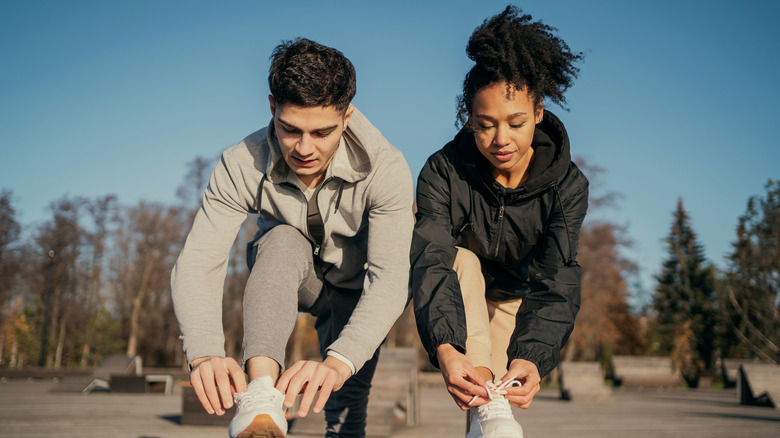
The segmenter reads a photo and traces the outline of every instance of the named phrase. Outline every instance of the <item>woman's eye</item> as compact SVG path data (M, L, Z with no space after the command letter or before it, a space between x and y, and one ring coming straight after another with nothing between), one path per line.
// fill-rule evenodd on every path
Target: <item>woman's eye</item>
M522 123L520 124L516 124L510 125L512 129L513 128L518 129L523 127L525 124L526 123Z

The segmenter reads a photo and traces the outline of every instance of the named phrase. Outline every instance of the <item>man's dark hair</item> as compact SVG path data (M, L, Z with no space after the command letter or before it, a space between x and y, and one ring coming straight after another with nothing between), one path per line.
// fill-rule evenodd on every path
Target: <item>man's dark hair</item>
M463 94L458 97L458 112L456 125L467 125L474 96L481 89L495 83L506 82L518 90L526 90L534 100L535 107L539 108L544 98L549 98L552 102L563 106L565 102L564 92L571 86L579 71L574 63L583 60L583 53L572 53L567 44L555 35L556 28L538 22L532 22L532 17L516 7L510 5L501 13L484 21L472 34L466 48L467 56L477 64L466 74L463 86Z
M339 51L304 38L282 42L272 52L268 79L270 90L276 105L292 104L305 107L320 106L333 106L342 112L347 109L356 92L356 75L352 63Z

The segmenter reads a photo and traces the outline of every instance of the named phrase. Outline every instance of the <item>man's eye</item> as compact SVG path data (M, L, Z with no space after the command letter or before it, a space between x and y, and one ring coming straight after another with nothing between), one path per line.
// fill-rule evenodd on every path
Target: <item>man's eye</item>
M315 136L323 138L326 137L332 133L333 131L318 131L314 133Z

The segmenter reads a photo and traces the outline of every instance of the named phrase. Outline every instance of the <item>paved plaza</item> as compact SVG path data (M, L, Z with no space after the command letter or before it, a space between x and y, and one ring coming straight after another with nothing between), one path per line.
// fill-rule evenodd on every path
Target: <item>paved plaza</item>
M738 404L735 390L614 390L612 403L579 403L560 400L556 389L543 389L528 411L516 410L516 416L524 427L526 438L561 437L587 438L592 437L697 437L705 438L729 437L780 437L780 411L770 407L742 406ZM84 395L47 392L54 383L50 380L12 380L0 381L0 437L31 438L79 437L84 438L126 437L131 438L196 438L227 437L226 428L209 426L184 426L180 424L181 406L180 387L176 387L170 396L161 393L135 394L95 393ZM397 426L391 438L446 437L460 437L464 435L465 417L450 399L442 384L427 384L420 387L421 423L415 427ZM301 438L315 435L289 435L289 438Z

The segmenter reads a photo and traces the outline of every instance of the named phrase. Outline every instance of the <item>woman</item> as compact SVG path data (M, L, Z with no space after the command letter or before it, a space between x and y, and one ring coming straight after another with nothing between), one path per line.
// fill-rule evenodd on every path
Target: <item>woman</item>
M429 158L418 179L417 200L418 211L412 248L412 285L419 333L433 363L441 369L449 392L460 408L469 411L469 436L522 436L522 429L512 416L510 404L528 409L542 378L558 364L561 350L571 332L580 303L581 268L576 261L578 236L587 209L588 181L570 158L568 137L561 120L543 108L543 99L564 105L564 94L580 70L573 64L583 59L552 33L557 29L535 22L512 5L477 28L468 42L467 55L477 64L466 74L457 118L463 127L453 140Z

